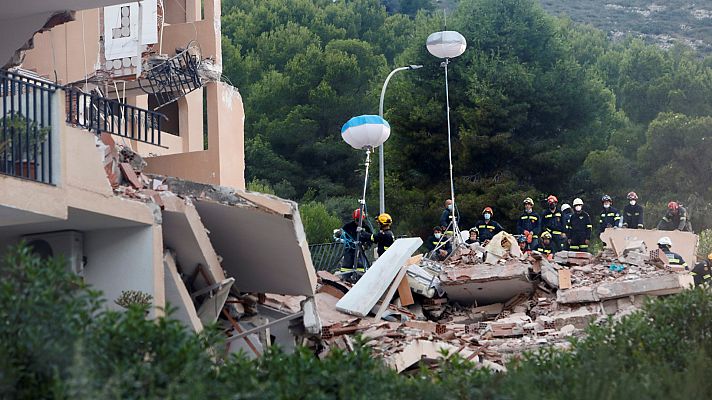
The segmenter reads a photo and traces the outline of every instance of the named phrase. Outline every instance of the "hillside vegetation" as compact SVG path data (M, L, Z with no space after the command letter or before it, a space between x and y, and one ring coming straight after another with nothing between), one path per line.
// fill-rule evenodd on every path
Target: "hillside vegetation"
M712 151L712 62L681 46L665 50L635 38L612 42L606 32L549 15L536 0L462 0L448 18L448 28L460 31L468 39L468 50L450 65L455 183L464 228L472 225L486 205L494 207L496 219L510 229L525 196L541 200L552 192L567 202L580 195L590 213L598 212L600 195L608 192L621 207L629 190L636 190L647 207L649 224L654 224L668 200L676 199L688 206L696 230L712 226L710 214ZM377 0L224 0L223 5L223 37L224 73L242 92L246 109L246 147L247 177L252 186L269 187L278 195L306 203L322 203L328 212L343 219L357 206L363 177L363 155L340 140L340 126L354 115L376 113L381 86L387 74L395 65L424 64L421 70L400 73L391 81L385 101L386 117L393 129L386 145L386 204L395 221L396 234L425 234L437 222L442 203L449 193L444 82L440 61L428 54L424 45L427 35L444 27L441 12L422 11L414 15L390 12ZM368 206L377 210L377 168L372 169Z

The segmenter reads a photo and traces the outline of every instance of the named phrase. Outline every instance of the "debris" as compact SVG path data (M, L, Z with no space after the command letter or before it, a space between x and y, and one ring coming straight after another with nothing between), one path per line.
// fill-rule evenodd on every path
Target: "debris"
M397 239L384 254L379 257L354 286L337 304L337 310L362 317L368 314L373 307L381 297L412 253L422 244L422 239L418 238L407 238L405 239Z
M450 300L463 304L470 304L475 303L485 305L505 301L520 293L532 293L534 284L529 278L529 270L530 264L510 259L505 265L491 265L483 264L462 267L455 265L446 267L440 277L441 283Z

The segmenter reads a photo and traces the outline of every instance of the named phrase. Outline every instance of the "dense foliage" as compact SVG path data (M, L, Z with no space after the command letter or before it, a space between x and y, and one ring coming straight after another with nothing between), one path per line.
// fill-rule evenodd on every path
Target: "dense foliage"
M249 360L242 354L224 358L220 336L213 329L197 336L185 329L180 322L168 318L148 319L145 306L131 304L126 311L107 311L102 308L98 295L67 271L60 260L40 260L24 247L9 249L0 270L0 398L26 399L171 399L233 398L240 399L429 399L435 398L540 399L674 399L705 398L712 390L712 381L706 378L712 365L712 294L709 290L697 289L647 304L642 312L590 327L586 338L573 343L571 351L546 350L536 354L528 354L508 365L509 372L503 375L475 369L473 365L458 358L443 361L438 369L421 368L399 376L372 356L367 346L357 345L353 353L335 351L322 360L305 348L289 355L273 347L257 360Z
M675 199L688 206L695 230L712 226L709 173L712 157L709 136L712 112L712 61L679 46L666 51L633 38L611 42L605 32L548 15L535 0L462 0L447 19L447 28L460 31L468 40L468 50L449 65L456 191L464 227L472 226L486 204L495 208L495 219L511 230L525 196L541 200L553 192L567 203L577 196L583 197L589 212L598 213L600 195L609 193L621 208L628 190L637 191L648 211L648 226L655 224L668 200ZM417 13L400 14L402 2L367 0L227 0L223 2L223 42L225 74L243 92L246 110L246 151L248 180L258 179L270 186L278 196L325 203L329 213L344 219L357 204L363 172L363 155L341 141L339 128L350 116L376 112L382 81L394 66L423 63L424 69L399 73L390 84L386 98L386 119L392 124L392 136L386 144L386 206L394 218L396 233L425 235L438 218L444 199L449 197L444 77L439 61L427 53L424 45L427 35L443 28L443 15L430 7ZM372 210L377 208L377 166L372 173L368 201Z

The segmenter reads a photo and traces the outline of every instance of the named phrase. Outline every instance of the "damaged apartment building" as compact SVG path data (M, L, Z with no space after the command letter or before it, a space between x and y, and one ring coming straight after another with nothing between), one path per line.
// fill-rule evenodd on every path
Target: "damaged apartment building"
M314 304L316 278L296 204L275 197L244 191L244 110L239 90L221 81L221 0L47 0L7 2L0 11L0 86L3 114L0 121L0 249L24 241L42 255L63 255L70 269L103 294L108 308L117 308L116 300L126 293L150 295L153 317L162 315L167 304L176 309L173 316L196 332L217 321L230 337L230 351L241 349L256 356L270 343L293 348L300 333L321 332ZM301 296L296 304L283 301L282 295Z

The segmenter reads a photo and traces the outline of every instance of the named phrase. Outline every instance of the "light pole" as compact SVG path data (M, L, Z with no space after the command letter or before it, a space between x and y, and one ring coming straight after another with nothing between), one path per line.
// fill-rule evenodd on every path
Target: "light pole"
M384 149L382 144L379 148L379 213L385 213L385 200L384 167ZM384 99L387 86L390 80L394 74L400 71L418 69L424 67L421 65L409 65L409 66L397 68L390 72L390 73L385 80L381 92L379 106L379 116L383 119L384 107Z
M448 145L449 164L451 197L453 208L452 218L453 222L453 239L455 246L461 242L461 238L456 215L456 205L454 187L452 155L450 115L449 93L448 78L448 67L450 58L458 57L466 50L466 40L460 33L453 31L440 31L432 34L427 38L426 43L427 50L436 57L445 59L442 65L445 69L445 85L446 99L447 121Z
M361 254L360 238L365 214L366 194L371 152L375 147L382 146L390 135L390 125L382 117L373 115L363 115L351 118L347 123L343 125L341 132L343 140L357 150L365 150L366 154L365 169L365 176L362 196L359 202L359 218L355 241L356 246L353 269L356 270Z

